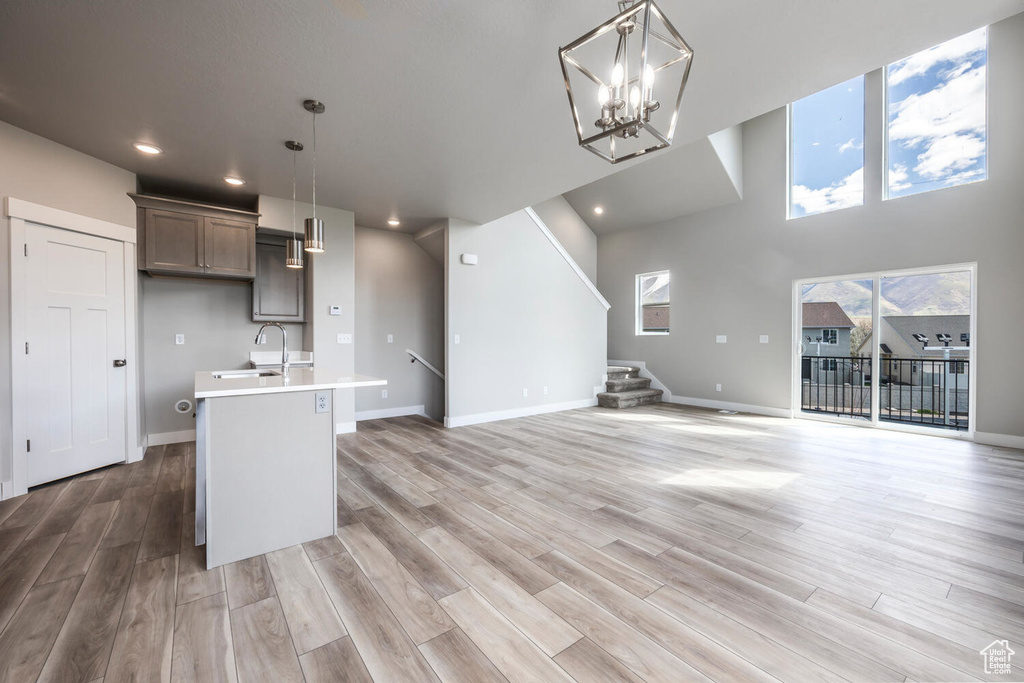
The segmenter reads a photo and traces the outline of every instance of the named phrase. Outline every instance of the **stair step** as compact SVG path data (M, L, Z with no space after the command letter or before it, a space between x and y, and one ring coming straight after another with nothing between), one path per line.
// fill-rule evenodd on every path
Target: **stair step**
M639 377L639 368L620 366L609 366L607 369L607 375L609 380L623 379L630 378L635 378Z
M628 391L633 391L643 389L650 389L651 379L647 378L633 377L619 379L610 379L606 383L607 392L612 393L618 393Z
M620 409L653 404L661 402L663 391L655 389L643 389L639 390L612 393L610 392L602 392L597 395L599 406L607 408L611 408Z

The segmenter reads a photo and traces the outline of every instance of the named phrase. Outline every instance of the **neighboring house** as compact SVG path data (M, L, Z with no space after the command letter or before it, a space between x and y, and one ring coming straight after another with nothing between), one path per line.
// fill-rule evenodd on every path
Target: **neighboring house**
M816 383L847 383L850 379L851 363L842 359L848 359L851 354L850 336L855 325L837 302L811 302L802 304L802 335L800 341L803 345L803 356L802 379ZM820 361L812 357L821 357Z
M930 315L925 316L885 316L881 317L880 338L881 377L883 381L905 384L931 384L937 382L945 370L944 365L928 361L943 360L946 352L942 349L924 350L925 344L915 338L915 334L927 336L927 347L932 348L945 346L939 339L939 334L947 334L951 337L950 347L970 346L970 315ZM870 356L872 352L873 334L869 334L856 350L856 356ZM967 360L970 355L968 350L949 350L949 358L956 360ZM949 368L956 374L968 374L966 364L957 364Z

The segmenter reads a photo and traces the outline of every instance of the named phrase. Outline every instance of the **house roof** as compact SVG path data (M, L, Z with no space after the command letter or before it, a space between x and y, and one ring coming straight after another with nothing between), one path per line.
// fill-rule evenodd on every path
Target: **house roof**
M818 302L802 303L802 325L806 328L854 328L854 324L837 302L831 301L827 302Z
M930 357L942 354L942 350L930 351L924 351L921 343L912 336L916 333L927 335L929 346L939 347L944 345L936 338L939 333L945 333L951 335L952 339L951 346L963 346L968 345L961 341L961 334L970 334L970 315L934 315L930 316L883 316L883 320L921 357ZM965 356L967 352L953 352L954 357L960 357Z

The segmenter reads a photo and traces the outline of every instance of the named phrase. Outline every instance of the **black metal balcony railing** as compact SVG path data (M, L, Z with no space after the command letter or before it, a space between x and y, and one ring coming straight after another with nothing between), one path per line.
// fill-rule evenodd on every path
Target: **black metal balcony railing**
M879 419L884 421L917 424L957 430L967 430L969 414L969 361L965 359L934 359L882 358L879 376ZM873 378L871 357L802 356L802 411L867 419L871 417L871 385Z

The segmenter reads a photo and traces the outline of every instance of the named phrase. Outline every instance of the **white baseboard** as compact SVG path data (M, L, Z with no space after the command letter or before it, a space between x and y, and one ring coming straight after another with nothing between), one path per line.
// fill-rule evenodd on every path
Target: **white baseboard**
M608 360L607 362L609 366L615 366L636 367L640 369L639 375L643 378L651 379L651 388L655 389L659 389L663 391L662 402L672 402L672 392L647 368L646 362L642 361Z
M350 422L336 423L336 435L353 433L356 432L356 424L355 420Z
M135 447L128 447L127 462L128 464L141 461L143 458L147 447L148 441L144 440L143 444Z
M574 401L552 404L532 406L508 410L454 417L445 417L444 422L446 428L458 427L516 418L596 406L597 398L591 398Z
M146 439L147 446L167 445L192 441L196 440L196 429L173 432L149 434Z
M355 412L355 418L356 422L367 420L373 420L414 415L418 415L426 417L424 405L416 405L384 409Z
M974 435L975 442L987 445L1009 448L1020 449L1024 449L1024 437L1020 436L991 433L978 432L976 431Z
M6 500L8 496L13 497L13 495L10 495L13 490L13 481L6 481L4 482L0 482L0 500Z
M675 404L723 410L729 410L739 412L783 418L793 418L793 410L770 407L714 400L676 396L672 396L666 401Z

